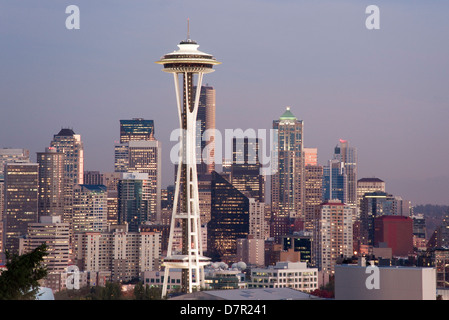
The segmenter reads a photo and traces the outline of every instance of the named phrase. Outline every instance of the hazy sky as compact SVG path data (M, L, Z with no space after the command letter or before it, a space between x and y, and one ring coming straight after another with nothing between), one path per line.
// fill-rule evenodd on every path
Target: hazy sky
M222 64L216 67L216 72L205 76L205 81L216 88L216 128L271 128L273 119L279 118L287 105L305 125L304 139L306 147L318 148L319 163L323 164L330 158L339 139L347 139L359 152L359 178L375 176L386 181L387 191L416 203L449 204L449 87L449 1L361 1L258 1L254 0L206 1L159 1L111 0L105 1L3 0L0 4L0 147L28 148L34 155L48 146L53 136L63 127L70 127L82 136L85 147L85 170L113 171L113 142L119 138L119 120L139 117L155 120L156 138L163 143L163 187L173 182L173 169L169 159L170 148L176 143L169 141L170 133L178 124L172 76L161 71L161 66L154 63L164 54L175 50L178 43L186 38L186 20L190 18L191 38L198 42L202 51L213 54ZM380 8L380 30L367 30L365 8L372 3ZM68 30L65 25L67 5L77 5L80 10L80 30Z

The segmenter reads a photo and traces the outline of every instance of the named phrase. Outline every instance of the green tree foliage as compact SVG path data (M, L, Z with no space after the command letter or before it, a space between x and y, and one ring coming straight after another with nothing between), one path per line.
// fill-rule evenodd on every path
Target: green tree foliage
M47 276L47 268L42 264L44 256L47 256L47 245L44 243L32 251L22 255L8 253L10 252L5 252L7 264L6 265L7 270L0 275L0 300L35 300L39 289L39 281Z
M143 282L139 282L135 285L134 290L134 296L136 300L145 300L145 289L142 283Z
M92 288L91 291L89 299L96 300L120 300L122 297L121 285L119 283L111 282L107 282L104 287L97 286Z
M148 283L145 287L146 289L146 294L147 300L157 300L161 299L162 291L162 289L158 287L149 287Z
M135 285L134 290L134 296L136 300L157 300L161 299L161 289L157 287L151 287L147 284L144 286L142 282L139 282Z

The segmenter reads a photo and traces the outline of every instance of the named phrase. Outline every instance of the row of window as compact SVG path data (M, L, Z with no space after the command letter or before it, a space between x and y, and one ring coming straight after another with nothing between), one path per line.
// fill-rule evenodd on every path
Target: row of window
M297 277L295 278L281 278L277 279L259 278L253 278L252 282L255 283L277 283L275 282L281 283L300 282L316 282L317 280L317 278L316 277L310 278L305 278Z

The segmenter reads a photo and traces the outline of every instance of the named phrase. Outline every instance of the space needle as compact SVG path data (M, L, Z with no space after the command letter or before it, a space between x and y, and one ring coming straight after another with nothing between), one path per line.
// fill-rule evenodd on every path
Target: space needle
M197 42L190 39L189 20L188 23L187 39L178 43L178 49L163 56L157 63L163 65L163 72L173 73L180 130L180 136L177 173L167 255L163 260L162 266L165 266L162 297L166 297L170 269L182 269L181 292L190 293L204 286L204 267L210 263L210 259L204 256L202 247L200 217L196 153L196 121L201 87L204 74L213 72L213 65L221 64L212 55L199 51ZM178 223L182 229L182 252L173 251L174 235L174 230ZM196 92L194 92L194 83L196 77Z

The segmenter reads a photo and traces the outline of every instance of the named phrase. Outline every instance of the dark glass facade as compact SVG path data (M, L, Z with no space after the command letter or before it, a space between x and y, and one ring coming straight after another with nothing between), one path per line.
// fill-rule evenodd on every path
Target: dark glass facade
M259 139L255 138L252 139L248 138L239 139L235 138L233 140L233 158L231 166L231 174L232 184L240 191L250 198L253 198L257 201L264 202L264 195L265 191L264 184L264 176L260 174L261 166L259 159Z
M310 264L312 263L312 241L311 237L299 236L284 236L282 242L283 250L287 251L292 248L296 252L300 252L300 262L306 262Z
M323 167L323 201L330 200L339 200L346 204L347 201L347 176L345 168L343 163L338 160L330 160L328 166Z
M19 238L24 237L27 233L28 224L38 222L38 164L30 163L9 163L5 165L4 189L4 196L5 208L3 217L4 227L4 251L8 250L11 253L18 253L19 247Z
M206 85L201 87L197 115L197 126L196 130L197 148L197 153L196 155L198 163L197 170L198 174L210 173L215 169L214 150L213 145L208 148L212 147L209 155L205 155L207 159L203 158L203 152L207 145L214 142L214 135L209 137L205 135L206 130L215 130L215 89L211 86ZM195 85L193 88L194 93L197 89Z
M120 120L120 143L125 143L130 141L147 140L151 140L154 135L154 120L147 120L139 118L136 118L131 120Z
M148 192L148 180L138 179L120 179L118 185L118 212L119 224L128 223L128 228L129 232L136 232L139 230L139 226L145 221L151 220L150 199Z
M236 240L240 238L247 238L249 231L249 199L218 173L214 171L212 173L211 198L211 219L207 226L208 238L208 255L214 260L219 260L232 261L237 252Z
M39 165L39 200L38 205L39 216L46 216L50 215L54 216L59 215L63 216L64 208L64 154L56 152L56 149L49 148L44 152L37 152L37 162Z

